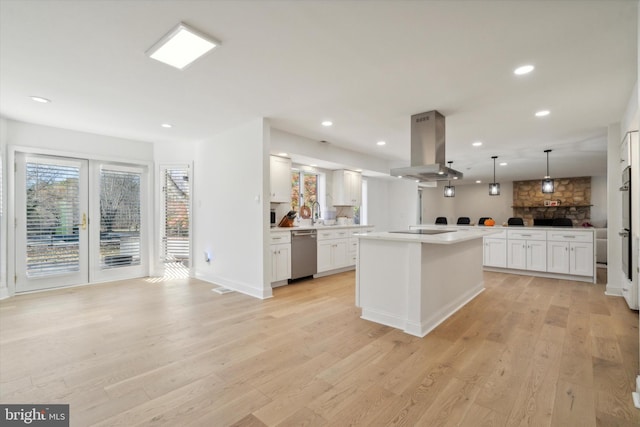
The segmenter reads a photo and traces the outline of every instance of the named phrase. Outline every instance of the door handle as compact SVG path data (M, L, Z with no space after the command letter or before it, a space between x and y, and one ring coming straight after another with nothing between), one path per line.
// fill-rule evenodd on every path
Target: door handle
M76 225L79 226L82 230L86 230L87 226L87 220L86 213L83 213L81 223Z
M618 235L622 237L627 237L629 236L629 232L627 231L622 231L618 232Z

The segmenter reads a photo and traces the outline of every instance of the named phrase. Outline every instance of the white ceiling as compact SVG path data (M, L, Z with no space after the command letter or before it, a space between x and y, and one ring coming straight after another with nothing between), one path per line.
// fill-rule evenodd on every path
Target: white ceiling
M480 179L487 183L492 173L492 154L509 165L497 169L498 179L539 179L546 168L544 149L551 148L551 176L605 175L607 125L621 121L637 77L637 2L621 0L583 1L160 1L58 1L0 0L0 115L12 119L151 142L180 142L204 140L216 133L262 116L279 129L388 159L393 166L409 165L409 115L435 109L447 116L447 157L465 176L465 182ZM146 57L144 52L181 20L222 41L222 45L181 72ZM512 70L522 64L536 65L534 73L517 77ZM32 94L52 99L52 104L36 104L28 98ZM536 119L533 112L549 108L551 116ZM321 127L321 120L333 120L332 128ZM477 139L485 143L478 150L470 145ZM175 126L168 130L159 126L166 122ZM387 146L378 147L376 141L385 139Z

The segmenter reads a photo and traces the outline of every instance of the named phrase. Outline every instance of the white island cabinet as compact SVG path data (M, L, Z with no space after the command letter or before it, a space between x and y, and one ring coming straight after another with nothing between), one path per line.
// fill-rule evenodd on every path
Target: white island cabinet
M400 329L409 334L422 337L483 291L483 238L494 231L477 228L462 229L435 227L450 232L432 235L423 235L376 232L360 236L356 268L356 305L362 308L362 318L371 321Z

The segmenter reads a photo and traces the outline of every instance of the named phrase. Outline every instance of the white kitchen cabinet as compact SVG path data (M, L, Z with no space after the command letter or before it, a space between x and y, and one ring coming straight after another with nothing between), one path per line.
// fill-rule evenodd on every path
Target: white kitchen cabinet
M350 265L350 260L348 247L349 243L349 239L333 239L318 241L317 252L317 269L318 273L346 267Z
M547 249L546 244L546 233L541 230L507 230L507 267L510 268L535 271L547 271L547 264L546 253Z
M270 237L271 265L271 283L282 282L282 284L286 284L287 279L291 278L291 233L288 231L272 231Z
M271 283L287 280L291 277L291 244L279 244L277 245L271 245Z
M358 172L347 170L335 170L333 173L333 206L360 206L361 202L362 182L361 174Z
M352 229L346 228L339 228L337 229L322 229L318 231L317 242L317 272L321 273L354 265L351 254L351 241Z
M547 256L548 272L587 276L591 276L594 274L593 251L593 244L585 242L549 241L547 244Z
M483 266L506 268L507 264L506 238L496 238L486 237L484 241Z
M547 231L547 260L549 272L568 274L583 276L594 276L594 264L593 233L590 231L558 230L558 231Z
M291 159L275 156L270 156L270 187L271 191L270 198L272 203L291 203Z

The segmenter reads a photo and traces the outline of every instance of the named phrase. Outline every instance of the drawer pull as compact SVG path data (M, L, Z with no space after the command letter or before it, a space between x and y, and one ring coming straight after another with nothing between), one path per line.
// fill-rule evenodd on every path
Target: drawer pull
M278 240L282 239L282 237L272 237L273 240Z
M529 234L521 234L522 237L530 237L533 235Z
M567 235L565 235L561 237L565 238L574 238L577 236Z

